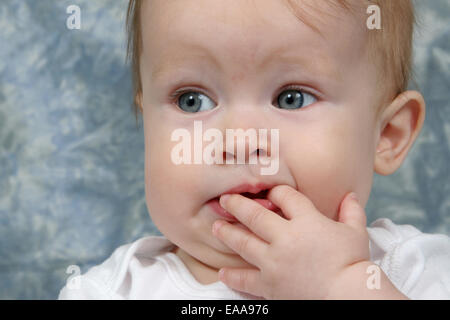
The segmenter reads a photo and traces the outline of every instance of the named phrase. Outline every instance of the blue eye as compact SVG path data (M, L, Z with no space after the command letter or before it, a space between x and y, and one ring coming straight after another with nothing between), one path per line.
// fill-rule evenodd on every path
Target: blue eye
M296 89L289 89L284 91L278 96L277 103L277 107L281 109L298 109L307 106L316 102L318 100L314 96L302 90Z
M190 91L185 91L185 93L180 94L177 100L177 106L182 110L186 112L193 113L210 110L216 106L214 102L210 98L203 94L198 92Z

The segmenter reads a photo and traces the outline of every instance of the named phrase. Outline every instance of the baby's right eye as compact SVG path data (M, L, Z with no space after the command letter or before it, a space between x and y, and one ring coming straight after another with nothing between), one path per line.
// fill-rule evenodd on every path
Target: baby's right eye
M193 113L210 110L216 107L216 105L210 98L203 94L198 92L192 91L183 91L175 94L176 102L178 107L182 110L186 112Z

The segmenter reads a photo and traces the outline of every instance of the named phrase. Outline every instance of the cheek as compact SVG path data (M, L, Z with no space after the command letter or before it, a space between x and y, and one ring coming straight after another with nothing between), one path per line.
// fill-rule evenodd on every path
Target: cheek
M156 121L157 115L144 117L145 156L145 188L147 207L154 223L159 227L167 220L171 218L164 212L173 212L170 201L173 196L173 192L178 188L172 184L177 183L176 178L177 177L171 169L174 165L171 161L170 155L171 149L171 131L167 126L161 125L161 121Z
M287 150L294 150L289 156L288 163L293 174L300 192L307 196L321 213L332 219L336 219L341 201L349 191L356 191L363 202L368 197L372 180L373 170L373 154L369 132L363 125L349 123L337 123L329 122L319 128L304 130L309 135L300 135L301 139L291 142Z
M171 141L171 133L176 129L166 125L161 125L155 121L151 121L145 128L145 186L147 205L151 216L155 224L163 224L167 221L176 221L176 219L184 219L196 210L197 200L202 181L202 177L201 166L191 165L176 165L172 162L171 155L172 149L178 142Z

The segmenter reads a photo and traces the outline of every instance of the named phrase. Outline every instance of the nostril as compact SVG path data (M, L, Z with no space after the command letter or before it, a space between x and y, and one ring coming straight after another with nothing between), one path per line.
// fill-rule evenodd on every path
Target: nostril
M227 162L235 160L234 159L234 155L224 151L223 154L223 163L227 163Z
M257 157L266 156L266 154L265 150L260 148L261 149L257 149L256 151L256 155Z

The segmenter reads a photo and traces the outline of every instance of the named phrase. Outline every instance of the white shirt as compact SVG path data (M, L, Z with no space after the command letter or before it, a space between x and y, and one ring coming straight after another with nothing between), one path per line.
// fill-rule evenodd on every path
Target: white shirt
M233 290L220 281L206 285L199 283L193 276L178 256L171 252L175 245L163 236L149 236L117 248L109 258L101 264L90 269L84 274L70 279L66 285L60 292L58 299L166 299L170 300L187 299L258 299L253 296ZM412 299L450 299L450 238L445 235L422 233L411 225L395 225L390 219L377 219L368 229L371 260L381 267L393 284L405 295Z

